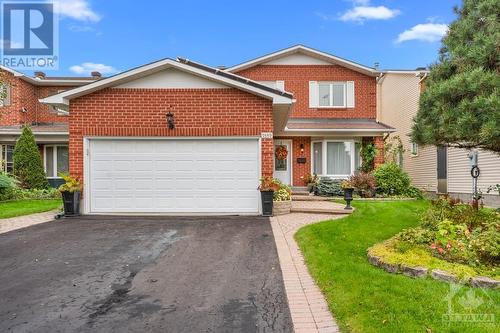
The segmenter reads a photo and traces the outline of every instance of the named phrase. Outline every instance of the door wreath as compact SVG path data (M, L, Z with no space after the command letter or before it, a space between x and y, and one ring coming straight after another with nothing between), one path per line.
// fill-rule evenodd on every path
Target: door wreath
M288 155L288 151L286 146L282 145L278 146L277 145L275 152L276 159L280 160L284 160L286 159Z

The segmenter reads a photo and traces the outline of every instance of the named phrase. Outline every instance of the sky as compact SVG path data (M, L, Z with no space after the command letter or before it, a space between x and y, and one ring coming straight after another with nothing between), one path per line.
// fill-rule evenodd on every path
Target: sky
M459 0L331 0L298 1L272 0L261 1L215 0L198 1L188 0L140 1L118 0L54 0L59 2L59 55L60 63L58 71L47 71L47 75L88 75L93 69L109 75L167 57L173 58L180 56L212 66L230 66L297 44L301 44L369 66L379 63L381 69L412 69L429 65L437 60L441 37L447 31L447 25L455 19L453 7L460 4Z

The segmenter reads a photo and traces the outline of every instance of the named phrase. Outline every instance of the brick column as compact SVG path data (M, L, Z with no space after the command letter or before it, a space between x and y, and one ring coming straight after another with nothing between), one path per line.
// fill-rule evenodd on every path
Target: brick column
M377 150L377 155L375 156L374 163L374 168L377 168L379 165L384 164L384 157L385 153L384 148L384 142L383 137L379 136L373 138L373 141L375 146Z

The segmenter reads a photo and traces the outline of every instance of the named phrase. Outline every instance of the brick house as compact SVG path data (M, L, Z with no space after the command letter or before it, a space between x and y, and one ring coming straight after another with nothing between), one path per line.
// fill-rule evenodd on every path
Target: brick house
M303 177L307 172L338 178L345 178L354 173L360 163L359 152L362 142L373 142L380 149L375 163L383 163L383 135L394 130L377 121L377 83L378 71L304 46L296 46L226 69L217 69L184 59L165 59L44 98L39 101L69 115L69 171L84 182L83 213L215 213L257 214L260 210L260 198L257 187L260 176L273 176L292 186L304 186ZM285 152L278 159L276 151Z
M48 180L52 186L57 186L62 182L58 176L59 173L68 171L68 112L40 103L39 99L92 82L100 78L99 72L94 72L92 77L47 77L43 72L36 72L35 77L31 77L6 67L0 66L3 84L0 88L6 92L6 98L0 101L0 172L12 172L12 154L15 143L21 132L23 124L30 125L35 135L35 138L43 158Z

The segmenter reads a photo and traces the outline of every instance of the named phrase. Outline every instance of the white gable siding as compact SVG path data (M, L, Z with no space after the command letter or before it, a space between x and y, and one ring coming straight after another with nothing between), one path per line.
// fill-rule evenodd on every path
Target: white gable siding
M263 65L331 65L332 63L316 58L306 55L299 53L295 53L282 57L263 63Z
M205 79L192 74L189 74L180 70L170 68L154 74L147 76L117 86L114 88L148 88L152 89L157 88L228 88L228 87L220 83Z

